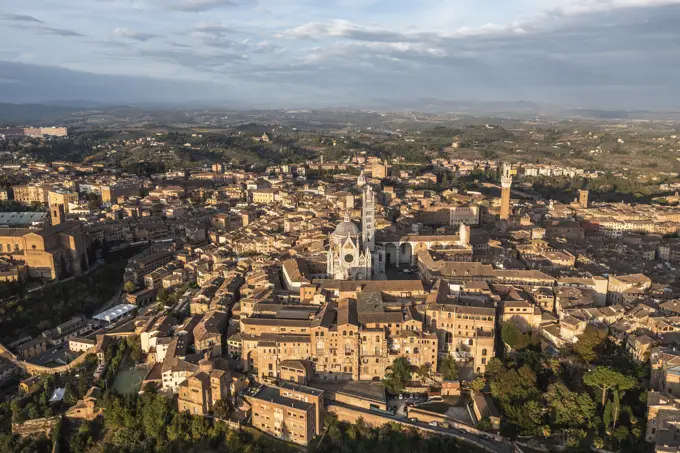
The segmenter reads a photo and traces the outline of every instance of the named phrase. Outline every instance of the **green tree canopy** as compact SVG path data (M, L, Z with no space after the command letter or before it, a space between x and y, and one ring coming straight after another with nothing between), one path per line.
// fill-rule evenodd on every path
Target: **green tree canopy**
M411 378L410 365L409 360L403 357L397 357L394 361L390 369L383 380L383 384L391 393L401 393Z
M607 392L616 386L619 390L626 390L634 387L636 383L634 379L615 371L608 367L599 366L584 375L583 380L586 385L601 390L601 403L604 408L606 402Z
M124 284L123 288L126 292L131 293L133 293L137 288L135 284L131 281L126 281Z
M607 337L607 333L605 330L599 329L589 323L584 332L573 346L573 350L586 362L592 362L598 357L598 351L602 346Z
M503 342L510 346L512 349L517 350L522 349L526 347L530 344L530 335L523 333L514 323L506 322L502 324L501 335Z
M439 371L443 376L444 380L455 380L459 378L459 370L456 361L454 357L450 355L447 355L439 361Z
M548 392L543 395L546 404L550 410L551 419L554 424L568 426L582 426L588 424L595 415L595 404L587 393L580 393L569 390L564 383L560 382L549 385Z

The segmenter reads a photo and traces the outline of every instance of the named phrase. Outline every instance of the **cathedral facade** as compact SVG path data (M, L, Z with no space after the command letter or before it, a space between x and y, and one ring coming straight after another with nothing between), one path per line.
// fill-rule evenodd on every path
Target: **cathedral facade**
M381 253L375 251L375 194L370 186L366 185L362 187L362 226L361 230L351 219L347 213L344 219L330 236L327 258L327 273L329 278L341 280L371 280L375 274L380 273L380 264L384 264Z

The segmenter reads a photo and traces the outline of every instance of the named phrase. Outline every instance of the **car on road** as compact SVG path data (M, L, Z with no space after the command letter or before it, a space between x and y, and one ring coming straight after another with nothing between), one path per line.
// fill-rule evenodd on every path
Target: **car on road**
M462 429L455 429L456 432L460 434L468 434L468 432L466 430Z
M418 419L416 418L409 418L408 420L413 423L418 422Z
M480 434L478 437L481 439L489 441L493 440L494 439L490 436L486 434Z
M436 427L438 426L438 423L435 421L432 421L428 423L430 427L431 426Z

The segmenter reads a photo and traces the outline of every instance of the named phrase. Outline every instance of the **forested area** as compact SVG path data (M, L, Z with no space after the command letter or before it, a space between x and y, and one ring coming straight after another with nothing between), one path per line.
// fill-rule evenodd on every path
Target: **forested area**
M644 438L646 419L646 394L641 384L648 375L648 370L630 359L622 347L612 342L604 332L589 325L575 345L562 349L558 357L545 353L526 336L505 324L502 330L503 339L513 350L503 359L491 359L486 370L487 387L502 413L501 433L511 438L519 436L532 436L542 443L577 448L592 445L614 451L641 451L644 447Z

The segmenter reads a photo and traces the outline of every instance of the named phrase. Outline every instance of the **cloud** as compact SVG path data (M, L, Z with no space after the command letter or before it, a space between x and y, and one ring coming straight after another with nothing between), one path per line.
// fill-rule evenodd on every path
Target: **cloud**
M67 29L62 29L49 27L45 26L38 29L48 34L52 34L63 37L84 37L84 35L76 31Z
M29 15L15 14L5 14L0 16L1 19L6 21L25 22L42 23L44 22L34 17Z
M295 104L359 104L374 98L403 100L424 98L533 101L578 104L594 107L653 106L680 106L680 89L676 85L680 72L675 56L680 54L680 0L529 0L499 4L497 11L439 11L450 0L426 0L385 11L386 0L367 8L360 0L345 3L304 0L257 0L277 15L255 14L255 5L238 0L117 0L115 9L102 0L97 8L88 9L90 0L72 0L84 9L70 19L71 10L55 12L40 9L41 17L55 17L54 25L75 30L98 30L91 24L103 24L101 32L63 46L61 41L41 35L82 36L78 31L54 29L38 21L9 19L0 15L0 39L13 39L13 47L2 54L17 61L38 61L101 73L164 74L193 80L198 86L210 79L226 85L234 81L249 89L238 93L241 99L286 99ZM168 32L158 36L127 28L114 28L121 24L139 24L139 8L154 15L148 17ZM108 23L101 17L116 9ZM143 31L159 29L133 25Z
M231 32L234 30L229 27L225 26L222 22L200 22L193 27L193 30L201 32L220 34Z
M163 0L163 5L170 9L174 10L192 12L200 12L235 5L237 4L231 0L169 0L167 1Z
M14 14L7 14L3 15L0 15L0 20L16 23L8 26L16 29L29 30L34 30L46 34L51 34L64 37L83 37L84 35L74 30L50 27L44 22L30 15Z
M397 31L393 31L378 27L363 26L344 20L337 19L331 21L327 24L316 22L309 22L294 28L286 30L276 35L279 38L308 39L316 40L328 37L340 37L354 40L365 41L390 42L407 41L417 41L432 35L421 33L404 33Z
M140 32L126 28L117 28L112 32L116 36L125 38L141 42L144 42L152 39L158 36L156 34Z

